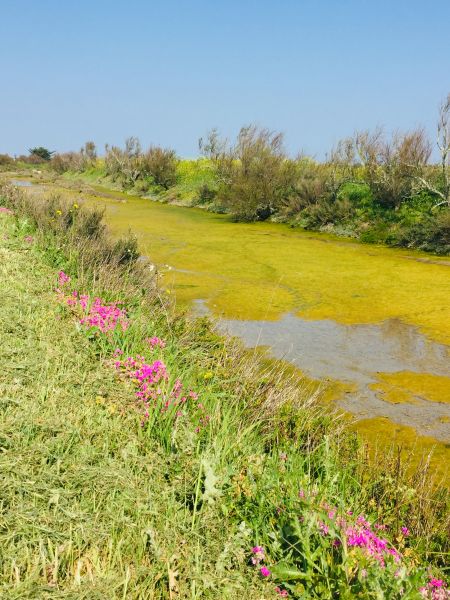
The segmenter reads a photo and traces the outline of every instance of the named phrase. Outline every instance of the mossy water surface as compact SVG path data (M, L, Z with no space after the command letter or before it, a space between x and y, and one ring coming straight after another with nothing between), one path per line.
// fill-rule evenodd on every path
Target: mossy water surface
M97 187L98 193L83 194L87 202L105 206L107 220L113 232L120 234L130 229L137 235L141 251L157 263L165 289L176 295L177 303L189 306L201 300L205 309L226 322L275 323L282 322L286 314L299 317L303 327L317 328L317 340L323 368L330 378L353 384L364 370L364 391L350 403L347 396L345 405L350 411L359 402L359 417L387 417L405 426L414 413L416 430L426 414L427 428L423 435L437 435L443 443L449 428L445 400L450 394L446 385L450 372L448 346L450 342L450 263L447 259L414 252L364 244L324 234L310 233L273 223L233 223L227 216L210 213L203 210L162 204ZM403 387L388 382L378 373L387 373L389 377L400 377L400 373L419 373L428 378L426 386L420 385L421 398L425 404L420 410L405 389L416 390L417 379ZM314 349L303 331L298 340L304 356L309 356ZM364 412L365 391L378 399L377 410ZM364 353L380 355L380 363L358 365ZM346 354L355 376L341 368L340 359ZM333 344L331 332L338 324L339 344ZM383 354L388 362L393 344L397 361L385 365ZM389 385L389 397L383 398L384 386ZM287 348L276 355L281 358L289 353ZM441 390L438 400L433 393L437 386ZM310 371L309 375L323 378L324 372L315 374ZM285 331L280 331L280 338L285 339ZM296 366L303 367L300 356ZM381 334L383 345L377 343Z
M160 265L169 265L172 271L165 273L166 287L175 289L178 302L188 302L200 298L205 299L208 306L215 314L226 317L248 319L276 319L291 310L308 319L331 319L345 324L375 323L394 318L416 326L433 339L445 343L450 343L450 263L447 259L353 242L332 236L295 230L285 225L269 223L232 223L228 216L213 214L200 210L164 205L134 197L122 197L119 201L107 198L96 199L106 207L108 221L113 230L121 232L130 228L138 236L142 250Z

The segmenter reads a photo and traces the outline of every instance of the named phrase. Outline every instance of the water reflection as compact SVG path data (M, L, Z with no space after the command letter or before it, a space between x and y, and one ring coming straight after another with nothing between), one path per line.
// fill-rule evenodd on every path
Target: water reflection
M439 420L443 417L450 417L450 404L426 402L393 404L382 400L369 386L378 381L377 373L393 373L401 371L409 371L450 377L449 347L429 340L414 327L395 319L385 321L379 324L344 325L330 320L304 320L292 314L286 314L278 321L259 321L228 319L219 319L216 324L219 330L242 339L247 347L268 346L274 357L290 361L313 379L333 379L357 384L357 393L346 393L338 402L341 407L361 418L366 417L385 416L402 425L413 426L420 433L433 436L443 441L450 441L450 424ZM205 314L209 312L204 301L198 300L195 304L197 314Z
M23 187L30 187L34 184L32 182L25 180L12 180L11 183L16 186Z

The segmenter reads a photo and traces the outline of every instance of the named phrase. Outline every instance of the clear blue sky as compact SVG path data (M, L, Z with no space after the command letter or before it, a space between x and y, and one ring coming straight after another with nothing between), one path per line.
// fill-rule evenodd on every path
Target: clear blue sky
M320 158L340 138L358 129L384 125L387 130L407 129L422 123L433 136L438 104L450 90L450 0L104 0L0 0L0 152L23 153L31 146L42 145L60 151L79 148L85 140L92 139L102 148L105 142L121 144L127 135L138 135L144 145L155 143L173 147L183 156L197 155L197 139L213 126L232 137L242 125L252 122L285 132L287 145L293 153L301 149Z

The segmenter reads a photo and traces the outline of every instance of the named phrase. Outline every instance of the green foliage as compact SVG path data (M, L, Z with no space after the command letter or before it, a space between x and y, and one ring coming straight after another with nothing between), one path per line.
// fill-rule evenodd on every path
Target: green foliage
M62 174L68 171L83 172L88 171L96 166L97 158L97 153L95 144L91 141L88 141L79 152L70 152L59 154L61 153L56 154L52 157L50 165L53 170L60 174Z
M44 147L40 146L41 147L36 147L28 149L31 156L40 159L45 162L46 161L50 161L55 152L51 151Z
M410 247L433 252L444 255L450 254L450 209L446 208L442 208L441 210L437 209L434 213L422 215L420 219L415 219L400 226L399 230L390 242L393 244L406 247Z
M136 189L142 193L152 192L157 193L162 190L166 190L175 185L177 178L177 167L178 159L174 150L156 146L152 146L144 153L137 138L131 137L126 140L124 149L114 146L106 146L105 167L105 174L115 182L119 182L123 189Z
M237 221L275 220L310 229L318 229L358 238L365 242L393 244L420 248L431 252L448 253L443 227L435 231L432 218L427 216L446 195L448 186L448 164L438 165L429 164L431 146L422 129L386 137L381 130L357 132L354 137L339 141L325 162L320 163L303 156L293 159L287 155L283 145L283 135L252 125L241 128L235 142L231 144L214 130L198 143L204 158L193 160L179 160L174 150L153 146L143 153L139 140L133 137L127 138L124 148L106 146L105 161L97 159L95 145L89 141L79 153L57 154L51 161L51 168L58 173L79 173L88 181L107 178L108 184L164 202L203 207L216 212L227 212Z
M177 158L174 150L162 148L155 146L151 146L143 155L141 161L141 177L151 177L154 184L166 190L174 185L177 180Z
M208 157L213 163L218 183L217 197L220 203L228 209L237 220L251 221L256 220L265 220L275 213L282 203L286 201L294 188L297 177L295 163L287 158L283 145L283 136L255 126L248 126L241 129L234 146L228 147L225 142L219 142L214 131L209 134L209 142L204 146Z

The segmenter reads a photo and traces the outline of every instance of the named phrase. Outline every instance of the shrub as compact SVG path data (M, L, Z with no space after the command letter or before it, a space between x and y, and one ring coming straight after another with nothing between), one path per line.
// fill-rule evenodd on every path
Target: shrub
M450 209L444 208L436 214L429 215L423 218L419 221L408 226L403 226L392 241L393 244L408 247L413 247L440 254L450 254Z
M13 158L7 154L0 154L0 166L8 165L12 163L13 163Z
M200 186L198 193L198 199L200 204L204 204L212 202L217 196L217 191L205 183Z
M95 166L97 158L96 148L94 142L88 141L79 152L59 153L52 157L50 164L52 169L61 174L68 171L76 171L81 172Z
M343 223L351 219L355 215L354 207L348 199L344 198L333 201L331 198L315 204L312 204L304 210L303 215L306 221L306 228L313 228L322 227L331 224Z
M208 141L201 146L213 163L219 184L217 198L233 215L236 219L246 221L267 219L287 200L294 189L297 177L297 171L295 163L287 158L283 145L283 135L251 125L241 128L235 145L230 147L224 142L219 141L215 130L209 134Z
M177 165L178 161L175 150L164 148L156 146L152 146L141 156L140 165L141 177L146 177L150 176L155 184L162 187L166 190L177 182Z
M431 154L431 146L423 129L418 129L404 134L396 133L390 140L386 140L381 129L377 129L373 132L364 131L356 134L354 141L356 152L364 168L363 175L371 190L375 201L385 208L395 208L413 195L415 187L415 180L423 175Z
M106 144L105 166L106 174L110 176L115 181L119 180L124 187L132 187L141 175L140 160L142 155L140 141L134 137L129 137L125 142L125 147L123 150L116 146L110 147Z

